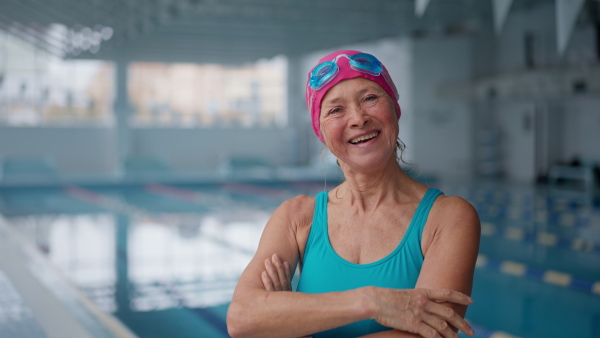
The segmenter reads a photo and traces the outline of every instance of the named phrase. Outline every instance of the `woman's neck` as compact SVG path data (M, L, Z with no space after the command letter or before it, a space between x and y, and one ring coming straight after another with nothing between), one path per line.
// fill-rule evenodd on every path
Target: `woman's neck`
M363 171L353 170L342 163L342 169L346 178L345 182L336 188L334 194L337 200L342 200L357 208L359 212L367 213L387 201L391 201L396 203L400 203L407 198L417 182L413 180L403 171L394 157L382 168L371 170L367 172Z

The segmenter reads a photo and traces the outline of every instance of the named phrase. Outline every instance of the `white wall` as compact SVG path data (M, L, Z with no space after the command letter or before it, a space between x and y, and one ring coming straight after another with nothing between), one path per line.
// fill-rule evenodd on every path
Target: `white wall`
M600 166L600 98L586 97L580 98L571 98L565 102L565 110L566 114L564 118L565 137L563 161L568 161L577 156L581 159L587 162L594 162Z
M40 157L45 156L53 159L59 171L66 173L83 173L94 174L111 173L115 168L115 138L112 129L102 128L0 128L0 159L7 156L30 157Z
M134 153L141 156L151 156L167 160L174 168L185 171L202 170L211 170L216 168L220 161L232 156L249 156L263 159L274 165L286 165L290 159L287 155L287 151L290 146L288 137L289 129L239 129L233 130L229 129L139 129L134 131Z
M413 73L412 82L414 126L414 160L425 176L435 176L443 178L466 178L471 176L472 150L471 116L469 102L463 99L441 98L437 93L439 85L443 83L468 81L471 77L472 69L471 65L470 40L466 37L442 37L421 39L413 41L412 62Z
M536 174L535 169L535 129L534 125L535 117L535 107L533 103L527 102L503 102L497 106L497 121L500 132L500 136L502 141L501 154L503 166L501 169L510 179L517 182L526 183L534 182Z
M290 159L286 150L290 147L289 130L285 129L134 129L131 134L132 155L154 157L166 160L175 170L190 171L202 171L216 169L220 160L229 156L241 155L260 157L275 165L285 165ZM65 174L113 174L117 168L116 134L113 128L1 128L0 133L0 158L8 156L33 157L47 156L53 159L59 171Z

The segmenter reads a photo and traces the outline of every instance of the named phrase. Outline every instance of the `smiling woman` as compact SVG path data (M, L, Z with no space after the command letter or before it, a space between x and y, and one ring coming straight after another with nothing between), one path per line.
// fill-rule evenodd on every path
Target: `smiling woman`
M275 211L265 228L256 254L240 278L227 317L229 333L234 337L295 337L309 335L316 337L457 337L457 329L473 336L473 331L463 318L469 304L475 263L479 245L480 226L478 216L472 206L460 197L445 196L437 189L428 187L414 180L404 173L397 160L398 123L401 113L396 89L385 68L374 56L356 51L339 51L324 57L309 74L306 97L315 133L338 159L346 180L332 191L319 193L315 198L302 195L285 202ZM301 272L297 290L292 291L290 279L297 265Z
M393 101L383 88L373 81L358 77L351 79L345 80L329 90L323 100L320 118L321 132L326 145L339 160L341 166L351 164L369 169L377 170L377 156L385 162L395 160L395 156L390 156L395 150L398 133L398 126Z

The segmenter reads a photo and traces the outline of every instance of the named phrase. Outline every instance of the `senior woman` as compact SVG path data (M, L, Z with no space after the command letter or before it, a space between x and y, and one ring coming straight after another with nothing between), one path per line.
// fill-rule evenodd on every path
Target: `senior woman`
M475 263L479 245L480 226L477 214L471 205L459 197L444 196L439 190L425 186L409 177L401 168L397 159L400 110L397 91L386 69L374 56L357 51L345 50L326 55L309 74L306 97L316 135L338 159L346 180L331 191L319 193L315 198L302 195L285 202L275 211L264 230L256 254L240 277L227 317L228 331L234 337L294 337L310 335L314 337L458 337L456 329L470 335L475 334L463 317L469 304ZM290 280L298 264L300 277L296 292L291 291Z

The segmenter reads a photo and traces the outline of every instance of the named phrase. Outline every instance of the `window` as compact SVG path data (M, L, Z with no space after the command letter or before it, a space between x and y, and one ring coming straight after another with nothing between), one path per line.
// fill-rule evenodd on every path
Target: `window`
M150 63L135 62L130 64L128 71L129 80L127 90L133 113L130 121L133 127L181 127L186 128L209 127L285 127L287 123L287 59L281 55L273 58L239 66L226 66L214 64ZM115 68L112 62L93 60L67 60L35 47L33 43L21 39L7 31L0 30L0 126L112 126L114 119L113 107L115 98Z
M0 125L11 126L55 126L92 125L109 126L112 122L112 111L114 92L114 68L111 62L91 60L65 60L36 48L32 45L15 37L8 32L0 31Z
M202 64L132 63L129 69L129 98L134 110L133 125L139 127L155 127L160 126L183 127L283 127L287 124L286 93L286 78L287 62L284 57L276 57L270 60L262 60L250 65L231 67L213 64Z

